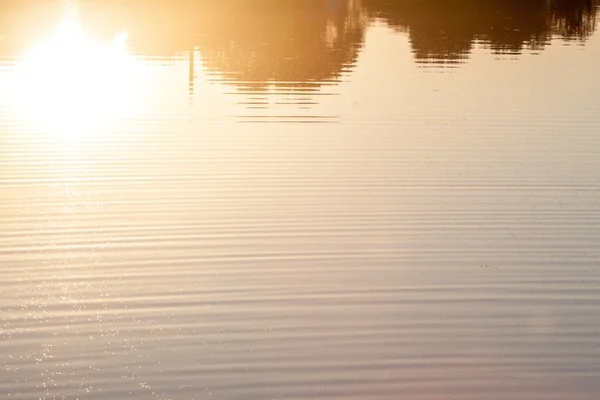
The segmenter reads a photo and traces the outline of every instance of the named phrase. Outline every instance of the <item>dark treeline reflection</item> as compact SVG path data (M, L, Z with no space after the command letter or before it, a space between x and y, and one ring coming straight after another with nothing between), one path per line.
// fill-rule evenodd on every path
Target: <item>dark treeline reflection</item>
M357 0L331 0L319 1L291 0L280 1L264 0L197 0L193 1L104 0L84 2L82 6L82 16L85 21L84 25L98 34L111 34L116 30L127 30L128 42L133 51L145 55L163 56L194 49L198 49L205 67L243 86L258 87L267 84L292 86L303 85L316 85L321 82L337 79L341 73L355 62L362 42L367 21L365 12Z
M242 86L255 88L270 85L311 86L336 79L356 61L369 21L374 19L383 20L392 27L408 33L417 61L455 62L467 57L476 42L498 53L520 53L523 49L540 50L554 37L583 41L595 31L598 0L251 0L92 0L63 2L56 0L0 0L0 54L6 57L18 56L33 38L51 30L67 6L75 10L85 30L94 37L110 39L118 32L127 31L129 48L135 53L146 56L168 57L197 49L206 68Z
M525 48L533 50L541 50L553 37L558 36L566 40L585 40L595 32L598 6L598 0L363 0L372 17L380 18L396 29L408 32L415 55L418 60L443 61L458 61L467 57L474 43L480 43L488 47L495 53L519 53Z

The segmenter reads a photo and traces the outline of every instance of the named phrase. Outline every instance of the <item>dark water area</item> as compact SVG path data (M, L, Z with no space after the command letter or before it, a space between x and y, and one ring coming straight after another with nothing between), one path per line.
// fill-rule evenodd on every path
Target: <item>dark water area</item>
M597 32L599 4L596 0L278 0L0 0L0 399L237 399L596 400L600 394L600 38Z

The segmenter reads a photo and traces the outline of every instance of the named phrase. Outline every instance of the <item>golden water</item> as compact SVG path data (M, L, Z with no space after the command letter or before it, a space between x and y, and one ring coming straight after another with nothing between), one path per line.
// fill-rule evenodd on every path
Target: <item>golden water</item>
M596 400L600 393L600 46L595 1L338 0L284 1L0 0L0 399L418 399L557 399Z

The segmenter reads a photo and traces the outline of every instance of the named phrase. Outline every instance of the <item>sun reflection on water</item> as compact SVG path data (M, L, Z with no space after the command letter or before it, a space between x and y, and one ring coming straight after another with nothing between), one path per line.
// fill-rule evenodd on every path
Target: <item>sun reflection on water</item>
M64 141L97 140L104 134L113 130L117 122L133 111L139 91L136 70L136 65L141 62L129 54L127 47L127 35L124 31L108 42L96 41L86 35L76 12L69 10L51 34L31 48L23 57L17 66L15 72L14 89L19 117L32 127L37 132L49 133Z

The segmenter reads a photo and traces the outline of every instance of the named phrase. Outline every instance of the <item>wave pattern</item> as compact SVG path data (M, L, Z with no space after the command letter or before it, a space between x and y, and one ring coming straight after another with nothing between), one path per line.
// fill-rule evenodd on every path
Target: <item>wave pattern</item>
M10 399L350 399L595 399L600 391L600 290L600 213L598 84L585 78L595 72L600 48L592 39L586 49L557 46L558 57L476 63L466 73L429 74L411 66L409 39L377 23L368 30L364 48L352 68L333 85L325 79L314 84L251 86L204 65L189 76L189 54L166 60L138 57L128 64L144 95L133 109L114 116L98 98L79 97L75 103L54 94L54 102L63 105L94 105L115 120L100 130L87 119L40 124L33 109L10 96L24 64L18 60L0 69L0 115L0 397ZM200 66L202 54L191 53Z

